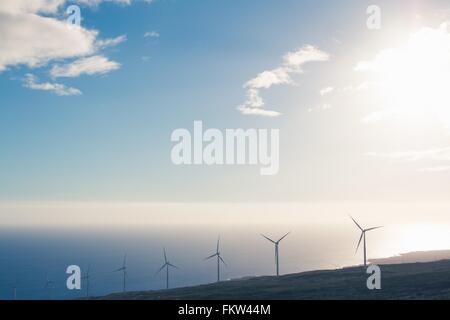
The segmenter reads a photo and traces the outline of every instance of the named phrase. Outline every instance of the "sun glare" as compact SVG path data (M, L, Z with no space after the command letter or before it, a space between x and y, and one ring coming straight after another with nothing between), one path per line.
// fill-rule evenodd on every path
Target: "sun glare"
M438 250L447 250L450 246L450 235L448 232L448 226L440 224L411 224L401 228L396 231L397 237L401 241L394 247L398 247L398 253L401 253L417 251Z
M443 24L437 29L427 27L413 33L405 43L397 47L381 51L374 60L361 62L357 65L356 70L373 72L372 82L378 99L383 102L382 110L387 114L396 114L401 115L402 119L409 118L421 119L425 117L432 117L443 122L446 126L450 125L450 34L448 24Z

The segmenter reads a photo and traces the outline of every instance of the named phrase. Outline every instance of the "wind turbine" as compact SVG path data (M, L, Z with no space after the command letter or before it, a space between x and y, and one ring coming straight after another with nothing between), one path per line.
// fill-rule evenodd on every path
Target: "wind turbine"
M363 240L364 254L364 265L366 268L367 264L367 261L366 256L367 258L366 249L366 232L381 228L382 228L382 226L374 227L365 229L360 226L353 217L350 216L350 217L356 225L361 231L361 234L356 250L355 254L358 250L362 240Z
M14 282L11 284L10 284L12 291L12 296L13 300L17 300L17 277L16 275Z
M46 282L44 287L47 291L47 296L49 301L51 298L51 290L53 283L53 281L49 280L48 275L47 273L46 278Z
M126 284L127 272L127 268L126 264L127 254L124 255L123 263L122 267L114 271L115 272L123 272L123 292L126 292Z
M17 276L16 274L14 281L14 283L12 285L13 300L17 300L17 287L18 285Z
M170 267L178 269L178 267L172 264L167 260L166 250L165 248L163 249L164 255L164 263L160 269L158 270L156 274L159 274L165 267L166 269L166 289L169 289L169 269Z
M82 277L82 280L86 280L86 297L89 298L90 281L90 266L89 264L86 275Z
M275 255L276 271L276 275L279 276L279 244L286 236L290 234L290 232L289 232L286 234L277 241L275 241L262 234L261 235L266 239L271 242L275 245Z
M204 259L205 261L215 257L217 257L217 282L220 282L220 262L222 262L226 267L227 265L221 256L219 248L220 244L220 237L219 237L217 242L216 253L213 254Z

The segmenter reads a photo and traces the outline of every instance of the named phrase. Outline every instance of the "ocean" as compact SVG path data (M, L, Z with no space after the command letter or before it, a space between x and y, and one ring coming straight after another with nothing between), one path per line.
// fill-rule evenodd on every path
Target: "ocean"
M127 255L127 272L126 287L128 291L165 289L165 272L155 273L164 264L163 247L167 250L168 260L179 268L170 270L170 287L181 287L216 282L216 260L203 260L214 253L219 235L221 255L227 264L221 267L221 279L226 280L255 276L275 274L274 244L261 237L261 233L275 240L291 232L280 244L280 274L286 274L321 269L334 269L363 263L362 250L355 252L360 232L342 208L340 214L326 208L318 213L311 208L294 208L289 215L277 213L282 211L267 206L271 213L270 217L254 209L255 214L246 216L242 214L228 215L228 220L212 218L200 220L174 218L157 221L127 218L134 224L123 224L123 219L112 225L110 220L93 225L69 224L51 225L32 223L27 226L0 226L0 299L73 299L87 296L86 280L82 281L81 290L69 290L66 285L68 266L75 265L80 266L83 277L90 270L90 296L99 296L122 291L123 273L113 271L122 267L124 255ZM450 248L450 222L444 209L436 207L433 221L429 215L430 206L416 207L416 212L424 212L428 215L410 215L409 220L401 217L412 211L408 206L401 211L399 207L370 207L375 212L384 212L384 216L376 215L366 207L355 207L349 212L366 212L364 216L358 215L360 223L368 227L376 226L383 222L383 228L367 233L368 259L388 257L407 252L425 250L441 250ZM400 217L390 213L397 212L405 212Z
M318 231L311 228L300 229L294 226L278 227L268 232L247 227L225 227L203 226L198 228L180 226L146 227L91 229L50 229L2 228L0 234L0 299L72 299L86 296L86 280L82 281L82 290L68 290L66 284L67 277L66 270L69 265L79 265L84 277L89 267L90 281L90 295L96 296L122 291L123 273L113 271L122 267L124 255L127 254L127 270L126 289L131 291L140 290L153 290L165 288L165 271L155 274L164 262L163 247L167 250L168 260L179 268L170 270L170 287L179 287L214 282L216 278L216 259L204 260L207 256L215 253L217 240L220 233L220 253L228 266L221 266L221 278L225 280L251 276L269 275L275 273L274 250L273 244L263 238L259 233L264 232L270 237L276 240L287 232L292 231L280 244L280 273L291 273L316 269L336 268L359 262L358 257L354 251L358 235L357 230L347 238L343 233L337 240L331 238L331 234L338 234L330 228L328 235L322 231L322 238L315 243L314 238L319 236ZM345 239L348 245L340 243Z

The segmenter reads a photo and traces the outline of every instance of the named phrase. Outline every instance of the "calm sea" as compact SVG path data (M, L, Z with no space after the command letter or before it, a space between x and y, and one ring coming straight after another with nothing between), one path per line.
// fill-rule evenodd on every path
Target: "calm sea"
M86 296L86 282L82 283L82 290L69 291L66 286L66 267L78 264L84 275L90 265L90 294L97 296L122 290L122 273L113 271L122 266L124 254L127 253L127 290L154 290L165 288L165 273L155 274L163 263L163 246L167 251L169 261L180 268L171 270L170 281L171 288L215 282L216 276L216 260L203 261L205 257L215 253L217 238L221 236L220 251L228 266L222 268L222 280L251 276L269 275L275 272L274 246L259 234L263 233L275 240L289 231L293 232L280 244L280 273L291 273L319 269L331 269L362 263L362 252L355 253L359 232L351 222L343 225L251 225L153 226L126 228L96 228L72 229L42 228L36 229L0 228L0 299L13 299L15 286L17 299L70 299ZM368 235L368 257L373 258L385 257L407 250L401 243L413 244L398 239L399 234L394 226ZM45 288L47 279L52 282L49 288Z

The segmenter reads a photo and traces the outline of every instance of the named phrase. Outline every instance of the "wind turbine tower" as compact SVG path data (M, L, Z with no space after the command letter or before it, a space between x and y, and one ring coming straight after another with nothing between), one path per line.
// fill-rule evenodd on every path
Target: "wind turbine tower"
M127 254L124 255L123 263L122 267L114 271L117 272L123 272L123 292L126 292L126 284L127 272L127 268L126 264Z
M161 268L157 271L157 274L161 272L165 267L166 269L166 289L169 289L169 268L171 267L177 269L178 269L178 267L169 262L167 258L166 250L164 247L163 251L164 255L164 263Z
M44 289L45 288L47 292L47 297L50 301L51 297L51 290L53 283L53 281L49 280L48 275L46 275L46 281Z
M277 241L275 241L262 234L263 237L274 244L275 246L275 256L276 272L276 276L279 276L279 245L282 240L288 235L290 234L290 232L286 234Z
M357 253L358 250L361 243L361 241L363 241L364 261L364 267L368 266L367 265L367 259L366 240L366 232L381 228L382 228L382 226L374 227L365 229L360 226L353 217L350 216L350 217L359 229L360 229L361 233L355 253Z
M220 236L217 242L216 253L212 254L203 260L207 260L217 257L217 282L220 282L220 263L222 263L226 266L227 266L226 262L224 260L221 255L220 250Z
M86 281L86 298L89 298L90 294L89 296L90 284L90 266L89 264L86 275L81 278Z

